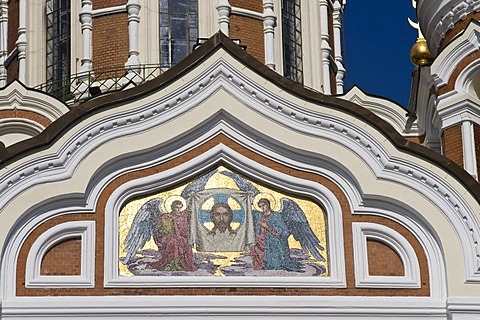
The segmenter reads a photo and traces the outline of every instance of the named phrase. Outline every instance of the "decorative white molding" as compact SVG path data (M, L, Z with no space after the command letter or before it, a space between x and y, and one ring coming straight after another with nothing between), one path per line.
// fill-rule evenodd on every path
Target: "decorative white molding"
M33 112L39 114L53 122L69 111L69 108L64 103L49 95L39 91L27 88L17 81L14 81L0 91L0 111L5 110L21 110Z
M16 42L16 46L18 51L18 65L19 63L18 70L18 80L25 84L26 82L26 55L27 41L26 32L27 28L26 27L26 23L27 9L26 0L19 0L19 19L18 34L18 38Z
M118 6L110 7L93 10L91 12L92 16L96 18L102 16L107 15L120 13L127 12L127 5L120 5Z
M354 86L346 93L337 97L339 98L353 102L369 110L390 124L400 134L407 137L419 136L425 133L418 126L418 121L414 118L408 117L405 109L399 105L389 100L382 98L369 95L362 91L358 86Z
M363 288L421 288L420 275L420 270L416 254L410 243L401 235L396 231L385 226L373 223L352 223L352 229L353 233L354 261L355 277L356 287ZM404 268L404 276L374 276L369 274L369 266L367 244L367 240L374 240L383 243L395 251L401 260Z
M262 13L247 9L231 6L231 13L234 14L241 16L243 16L257 20L262 21L263 21L265 17Z
M87 72L92 70L92 33L93 27L92 23L93 19L92 6L92 0L82 0L82 7L81 11L79 15L79 19L81 23L82 36L83 40L82 44L83 52L83 56L81 60L82 66L81 64L80 72Z
M342 209L338 200L327 188L319 184L286 175L259 164L243 156L223 145L219 145L182 165L158 174L126 182L114 191L108 200L105 209L105 243L111 244L105 247L105 270L104 283L105 287L175 287L180 286L209 287L330 287L344 288L346 284L345 271ZM212 167L221 163L226 165L242 174L247 174L256 177L256 182L274 185L281 190L303 196L313 197L318 204L325 210L328 234L329 276L303 277L211 277L146 276L124 277L119 276L119 255L118 218L122 207L128 199L163 190L182 181L199 175L204 167ZM227 132L228 127L221 123L220 127L224 127L223 132Z
M8 36L8 0L1 0L0 3L0 88L3 88L7 83L7 70L5 66L8 54L8 48L7 44Z
M13 144L18 142L35 136L42 132L45 128L38 123L28 119L18 118L0 118L0 141L7 147Z
M276 22L276 17L274 11L274 4L273 0L263 0L263 14L264 18L263 23L264 29L264 36L265 64L270 68L274 70L276 66L275 63L275 53L274 42Z
M455 38L435 59L431 66L431 74L434 80L434 84L437 89L447 85L456 67L467 57L471 54L478 51L480 46L480 26L476 23L470 23L465 31L460 36Z
M232 8L228 0L218 0L216 7L219 16L218 21L219 26L219 30L227 36L229 36L229 18Z
M309 296L240 296L154 296L84 297L80 299L73 297L48 297L18 298L13 301L6 301L3 306L2 320L6 320L22 318L28 320L36 319L40 316L51 319L111 319L120 315L122 319L149 319L153 317L175 319L196 319L205 318L217 320L224 319L313 319L331 320L336 319L359 320L377 320L382 319L397 320L416 319L447 320L447 310L444 301L432 301L428 298L422 297L406 297L402 298L388 297L345 297L341 296L333 297Z
M336 94L343 94L344 90L344 86L343 82L344 76L346 71L343 65L342 48L341 36L342 34L343 11L343 7L340 0L336 0L334 3L333 18L333 29L334 49L335 61L337 69L336 76Z
M303 85L319 92L323 92L323 69L321 63L322 59L321 44L321 36L319 32L320 11L319 6L317 1L301 1L300 10L302 35L301 33L302 48L303 80ZM280 74L283 74L283 65L284 63L283 50L279 49L277 56L277 69ZM277 29L278 36L276 36L277 42L277 48L282 48L283 46L282 42L283 26L280 20L279 21ZM281 8L281 1L277 0L278 6L277 8ZM281 10L279 10L279 17L281 17ZM307 72L307 70L311 70L313 72Z
M455 24L461 20L464 20L470 13L480 11L480 0L418 0L417 7L417 12L421 28L423 33L426 37L429 47L429 48L433 55L437 54L441 42L444 38L447 32L454 27Z
M139 43L139 25L140 19L139 15L141 7L139 0L128 0L126 6L128 14L129 45L129 56L127 61L125 65L128 73L127 78L135 82L141 81L142 80L138 77L135 76L139 74L138 69L140 67L139 52L138 41Z
M82 0L82 7L81 11L79 15L79 19L81 23L82 37L82 57L81 62L80 73L85 73L79 77L79 81L81 81L81 83L78 90L76 91L77 93L84 92L84 97L77 96L76 99L79 100L85 99L89 97L89 93L87 89L91 81L93 75L90 73L92 69L92 55L93 47L92 43L93 21L92 0Z
M441 123L441 127L442 131L451 126L461 123L463 119L468 119L475 124L480 125L480 104L470 99L471 97L464 95L457 94L453 94L448 96L443 96L443 98L439 101L438 108L439 109L437 117ZM461 96L464 99L460 99Z
M463 153L463 157L464 169L469 173L476 179L478 180L477 163L475 148L474 127L472 122L468 116L462 119L461 125L462 139Z
M37 238L31 248L27 257L25 281L25 287L30 288L93 288L94 284L95 266L94 267L95 255L95 221L75 221L73 222L68 222L57 225L51 228ZM81 274L77 276L61 276L41 275L41 264L47 252L57 244L72 238L81 238Z
M480 299L477 297L455 296L453 297L449 297L447 301L447 307L449 311L450 317L449 319L454 320L469 320L478 318L480 313Z
M425 136L424 145L440 154L442 153L441 132L442 125L442 121L438 115L438 111L436 107L437 99L436 95L430 95L427 100L426 108L417 109L417 115L419 126L424 126ZM422 90L426 95L426 90ZM425 87L421 86L426 89L426 85Z
M322 66L323 82L323 93L329 95L331 94L330 73L330 57L332 50L329 44L329 37L330 39L329 31L329 27L328 6L328 0L320 0L318 1L320 8L320 26L321 48L320 46L322 60L321 62Z

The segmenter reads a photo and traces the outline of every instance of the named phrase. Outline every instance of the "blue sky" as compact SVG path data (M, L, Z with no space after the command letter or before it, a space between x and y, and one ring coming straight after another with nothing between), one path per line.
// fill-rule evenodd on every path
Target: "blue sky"
M370 94L383 96L398 103L404 107L407 107L411 82L411 73L414 67L409 58L409 50L416 40L417 32L409 24L407 18L410 17L413 21L417 21L414 9L411 5L411 0L348 0L345 8L344 25L344 33L345 47L344 58L347 70L346 89L351 88L355 83L364 91Z

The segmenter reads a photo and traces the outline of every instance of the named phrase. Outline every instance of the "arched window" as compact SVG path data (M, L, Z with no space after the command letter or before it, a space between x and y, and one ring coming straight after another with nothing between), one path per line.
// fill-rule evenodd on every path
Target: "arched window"
M198 0L160 0L160 6L159 10L160 14L160 63L163 68L169 68L185 58L188 54L192 52L193 47L197 40L198 36Z
M48 92L59 98L65 98L69 94L70 82L70 67L71 63L70 52L71 25L70 10L70 0L48 0L46 3L46 21L47 25L46 42L46 77Z
M301 23L300 0L282 0L282 31L283 53L283 62L284 76L291 80L299 83L303 83L302 45L301 28Z

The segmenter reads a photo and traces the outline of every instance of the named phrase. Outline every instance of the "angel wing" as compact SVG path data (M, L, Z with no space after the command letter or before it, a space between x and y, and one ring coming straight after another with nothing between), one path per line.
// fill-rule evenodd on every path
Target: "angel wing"
M211 171L202 176L197 179L196 179L185 187L180 196L187 200L187 204L190 196L190 193L193 192L199 191L204 189L208 181L217 171L217 169L215 169Z
M159 198L154 198L143 204L136 214L127 236L124 241L125 247L123 251L127 253L123 263L127 265L135 255L139 249L143 247L151 238L153 234L153 230L156 218L162 214L161 205L162 207L163 200Z
M249 192L252 198L250 199L254 199L255 196L261 192L248 181L246 179L235 173L230 171L225 170L220 172L222 174L231 178L235 182L239 189L240 190L245 192Z
M302 209L298 205L296 202L287 198L281 198L282 209L281 210L283 218L288 227L290 232L293 236L301 245L303 250L310 253L319 261L325 261L325 257L319 252L324 250L324 247L320 245L320 241L311 228Z

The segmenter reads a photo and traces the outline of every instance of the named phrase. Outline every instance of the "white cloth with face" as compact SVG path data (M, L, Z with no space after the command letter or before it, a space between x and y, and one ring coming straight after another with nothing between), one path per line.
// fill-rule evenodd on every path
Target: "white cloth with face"
M238 190L223 188L208 189L197 192L190 195L190 201L189 205L192 211L191 228L191 234L196 250L200 252L240 252L245 251L247 247L254 244L255 237L253 223L252 206L249 193ZM201 211L210 210L212 205L210 199L219 194L231 198L230 203L233 210L242 215L241 223L235 222L230 223L233 233L228 230L221 232L218 230L211 232L214 226L214 222L209 219L200 219L200 215Z

